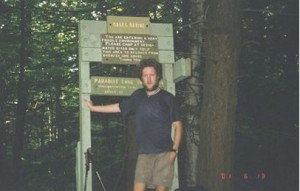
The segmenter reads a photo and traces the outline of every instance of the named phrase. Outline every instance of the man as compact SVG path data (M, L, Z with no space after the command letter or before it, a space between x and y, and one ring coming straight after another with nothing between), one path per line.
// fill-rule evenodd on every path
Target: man
M106 105L94 105L91 101L85 100L86 104L91 111L95 112L110 113L121 112L123 116L136 115L136 133L139 146L138 153L138 158L136 166L135 176L134 191L145 191L148 185L153 185L156 187L156 191L166 191L171 187L174 173L174 162L176 158L182 134L182 124L180 120L179 111L174 97L171 93L159 88L159 82L161 78L161 65L154 59L142 59L139 65L139 76L143 86L143 88L137 90L129 97L118 103ZM173 141L171 135L171 127L175 129Z

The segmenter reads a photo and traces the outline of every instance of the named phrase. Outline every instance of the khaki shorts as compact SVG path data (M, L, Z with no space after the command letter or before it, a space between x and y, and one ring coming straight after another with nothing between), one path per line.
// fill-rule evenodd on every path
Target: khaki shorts
M169 157L170 153L168 152L164 152L166 153L152 154L139 154L138 157L136 166L135 177L135 183L144 183L148 186L164 186L170 188L171 188L174 174L174 161L171 161Z

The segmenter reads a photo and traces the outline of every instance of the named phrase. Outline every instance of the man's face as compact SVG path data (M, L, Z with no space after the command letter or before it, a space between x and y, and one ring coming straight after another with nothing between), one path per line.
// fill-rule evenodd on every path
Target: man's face
M157 76L156 70L152 67L145 67L142 72L142 79L141 77L143 87L148 91L152 91L156 90L159 84L159 76Z

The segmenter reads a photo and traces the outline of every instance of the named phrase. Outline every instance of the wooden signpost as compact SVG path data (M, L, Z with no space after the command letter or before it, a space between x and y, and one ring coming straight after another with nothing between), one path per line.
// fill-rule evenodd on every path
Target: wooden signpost
M173 31L172 24L150 23L149 18L141 17L128 17L108 16L106 21L96 21L82 20L79 24L79 83L80 93L79 97L80 107L80 139L77 145L76 154L76 181L77 191L92 191L92 174L90 169L87 176L91 178L86 179L85 153L91 146L91 121L90 112L87 107L83 105L83 99L90 99L90 95L123 96L129 96L135 89L142 87L139 78L127 78L100 76L94 76L90 77L90 62L100 62L103 64L137 64L142 58L156 58L163 66L163 80L159 83L163 88L175 95L175 83L188 77L191 75L191 63L189 59L181 59L176 62L174 58L173 35ZM175 162L175 175L171 191L179 187L178 178L177 161Z

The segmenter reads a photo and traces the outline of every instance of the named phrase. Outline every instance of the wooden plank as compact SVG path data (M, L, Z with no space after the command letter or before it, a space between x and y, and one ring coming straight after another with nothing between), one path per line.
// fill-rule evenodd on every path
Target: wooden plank
M174 75L173 79L175 83L185 79L191 76L191 68L192 66L191 59L187 58L187 59L182 58L178 60L177 60L174 65Z
M161 50L173 50L174 48L174 46L173 37L167 37L163 36L165 37L158 37L158 49Z
M91 79L91 93L95 95L119 96L127 96L131 95L133 91L137 89L142 87L140 80L137 78L128 78L114 77L110 77L92 76Z
M159 62L163 64L164 63L172 63L173 65L174 61L174 51L164 50L160 50L159 53Z
M92 76L90 81L91 85L91 94L97 95L114 96L128 96L132 94L136 89L141 88L142 88L142 84L139 78L135 78L115 77L114 77ZM165 88L166 88L166 82L164 79L160 81L160 87Z
M79 36L83 35L84 36L91 34L102 34L107 33L107 28L106 21L97 21L85 20L81 20L79 23Z
M149 17L133 17L115 16L107 16L107 28L108 33L123 34L150 34L149 25L150 25L150 21Z
M102 60L102 52L101 48L81 48L81 53L80 51L81 55L80 54L82 61L97 62L101 62Z
M166 36L173 37L173 26L172 24L164 23L151 23L150 26L150 33L151 35L160 36Z
M162 66L163 78L169 82L173 82L173 63L166 63L162 64Z
M153 57L157 59L158 57L158 39L156 36L148 35L139 35L117 34L101 34L102 50L102 58L103 64L135 64L139 63L142 58Z
M89 47L89 48L96 47L101 47L101 37L100 35L102 34L96 33L92 33L88 34L79 36L80 46L80 48Z

